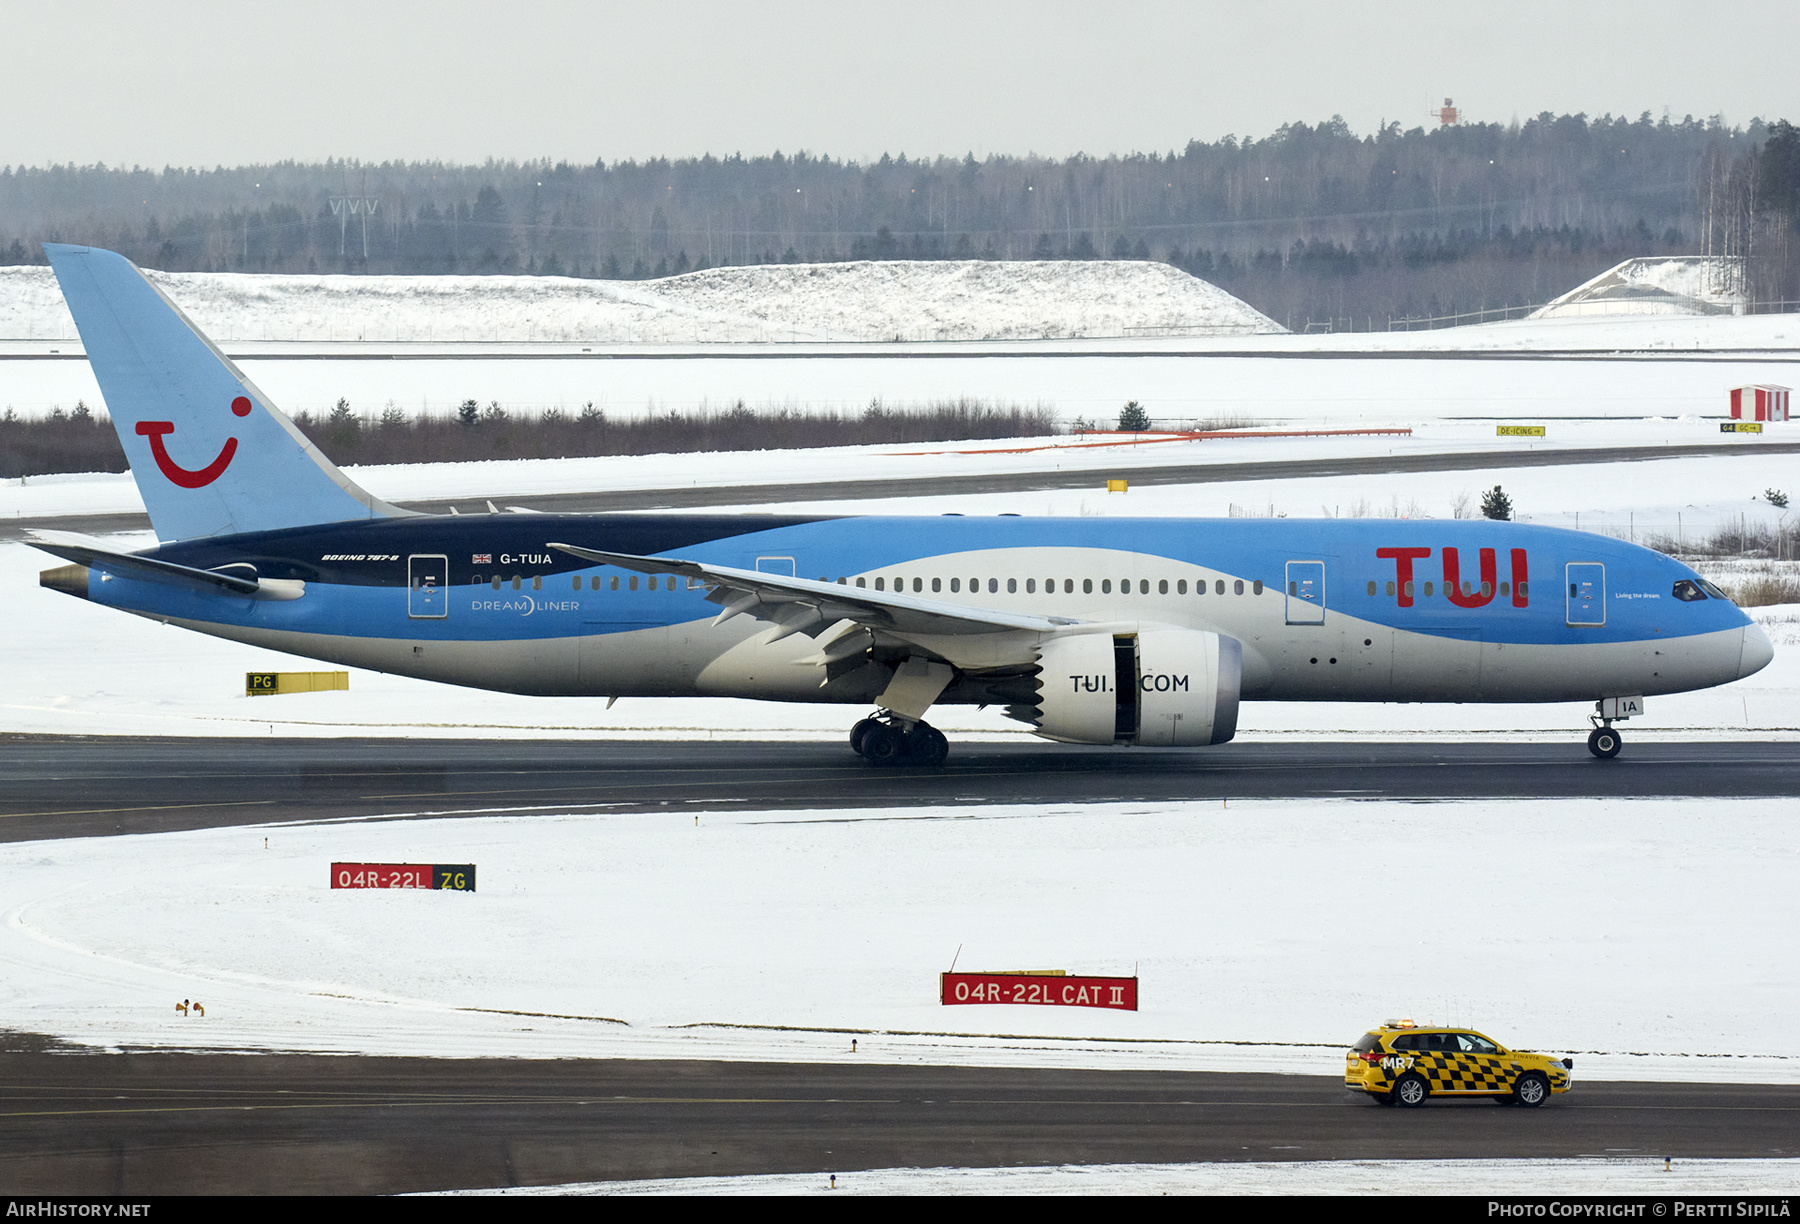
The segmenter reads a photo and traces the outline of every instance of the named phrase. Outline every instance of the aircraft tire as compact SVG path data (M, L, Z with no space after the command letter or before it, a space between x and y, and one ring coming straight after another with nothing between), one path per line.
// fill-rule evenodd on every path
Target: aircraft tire
M906 758L906 741L899 729L888 724L877 722L865 732L862 743L862 756L872 764L879 766L893 766L903 763Z
M948 741L942 733L924 722L916 724L906 738L907 753L913 764L929 768L941 766L947 758L949 750Z
M1513 1102L1523 1108L1535 1108L1543 1104L1550 1095L1548 1080L1539 1072L1529 1072L1519 1077L1515 1083L1512 1095Z
M865 755L864 741L870 728L879 725L877 720L873 718L865 718L855 724L849 734L849 744L858 755Z
M1601 727L1593 729L1588 738L1588 749L1596 757L1602 759L1610 759L1617 756L1622 746L1622 738L1615 729L1608 727Z

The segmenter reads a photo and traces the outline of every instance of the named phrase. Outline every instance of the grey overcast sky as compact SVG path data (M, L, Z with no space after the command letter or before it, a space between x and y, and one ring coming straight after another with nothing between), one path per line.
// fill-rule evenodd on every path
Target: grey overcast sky
M920 0L897 4L675 0L629 3L318 0L307 4L102 2L68 5L0 0L6 54L0 76L0 164L90 163L192 166L335 157L365 160L615 159L800 150L857 160L903 151L909 155L1161 151L1230 134L1264 137L1285 122L1342 116L1360 134L1387 120L1417 127L1449 95L1471 120L1508 121L1544 111L1709 116L1800 119L1800 4L1793 0L1509 0L1506 4L1433 0L1038 3Z

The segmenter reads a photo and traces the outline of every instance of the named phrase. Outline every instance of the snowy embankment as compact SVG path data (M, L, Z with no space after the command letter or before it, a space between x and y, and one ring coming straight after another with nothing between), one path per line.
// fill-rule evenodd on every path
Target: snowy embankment
M640 282L521 276L312 276L235 273L146 273L214 341L494 342L559 342L658 344L793 341L987 340L1124 336L1148 328L1237 336L1283 329L1219 288L1168 265L1150 262L863 261L834 264L729 267ZM49 268L0 266L0 339L73 339L77 333Z
M1474 1026L1515 1047L1575 1056L1575 1080L1800 1082L1800 980L1770 968L1800 960L1800 905L1788 799L1573 801L1212 801L776 812L711 811L706 803L642 815L528 806L484 816L267 825L0 846L0 1025L106 1048L272 1049L488 1057L641 1057L1341 1073L1346 1045L1385 1016ZM963 971L1038 968L1139 976L1141 1011L940 1004L938 975L955 961ZM330 889L332 861L475 863L479 892ZM1396 920L1394 888L1376 884L1388 848L1409 844L1427 827L1437 859L1482 865L1481 871L1408 873L1404 912L1430 918L1413 936ZM1351 932L1389 932L1375 958L1346 954ZM180 999L202 1001L205 1017L176 1014Z
M1494 1160L1397 1160L1085 1165L991 1168L892 1168L841 1173L783 1174L609 1182L547 1187L517 1187L460 1193L481 1196L530 1197L554 1195L936 1195L1331 1195L1578 1196L1619 1195L1702 1196L1787 1193L1800 1177L1800 1159L1677 1159L1668 1168L1659 1157L1589 1158Z
M1557 298L1528 317L1534 319L1587 315L1655 315L1742 314L1746 305L1740 260L1717 257L1676 256L1628 259Z
M1215 286L1165 264L1119 261L1065 262L868 262L839 264L785 265L717 269L656 282L657 292L702 314L751 314L775 333L789 327L865 340L971 340L1110 337L1165 330L1236 336L1283 331L1275 322Z
M809 352L836 344L922 349L938 341L995 342L1014 352L1043 348L1117 351L1224 350L1274 354L1615 352L1677 355L1684 351L1787 354L1800 348L1800 315L1636 315L1601 311L1430 330L1374 329L1383 320L1353 319L1359 330L1298 335L1223 290L1166 264L1134 261L862 261L843 263L727 267L643 282L526 276L319 276L242 273L145 273L202 328L234 354L278 355L295 345L351 356L394 348L455 353L470 345L527 352L572 344L637 348L744 345ZM77 333L50 268L36 266L0 266L0 351L37 354L42 340L80 347Z

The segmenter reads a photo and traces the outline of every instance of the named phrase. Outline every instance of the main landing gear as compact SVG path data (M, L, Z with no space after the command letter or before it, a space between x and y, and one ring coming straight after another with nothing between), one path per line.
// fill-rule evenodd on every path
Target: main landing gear
M857 753L872 764L887 767L908 765L934 768L944 763L950 746L943 734L923 721L907 723L896 716L885 713L858 721L850 733L850 744Z

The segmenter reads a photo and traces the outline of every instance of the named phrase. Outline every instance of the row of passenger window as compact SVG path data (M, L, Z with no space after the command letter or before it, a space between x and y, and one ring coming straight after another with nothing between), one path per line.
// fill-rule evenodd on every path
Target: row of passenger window
M678 576L649 575L642 580L648 590L678 590ZM1096 579L1060 579L1063 594L1073 594L1078 580L1085 595L1095 593ZM497 574L486 580L479 573L472 578L473 586L491 582L491 589L501 591L509 580ZM625 576L622 589L637 591L640 587L639 575ZM913 593L925 593L927 579L913 576L910 588ZM605 580L608 591L622 590L621 576L613 575ZM942 593L945 580L935 576L928 581L931 593ZM1098 579L1100 594L1113 594L1114 580ZM1118 594L1132 594L1133 580L1123 579L1118 581ZM1020 579L1004 579L1006 593L1015 594L1019 592ZM1177 595L1188 595L1189 582L1181 578L1173 583ZM896 593L907 590L907 577L895 576L892 588ZM1002 579L986 579L987 593L999 594ZM949 593L956 594L963 591L963 579L948 579ZM1151 580L1141 579L1137 581L1137 594L1151 594ZM1242 580L1233 580L1230 585L1233 594L1244 595L1247 584ZM1044 594L1055 594L1059 579L1046 579L1043 584ZM1171 581L1164 579L1156 581L1157 594L1170 594ZM1227 580L1219 579L1213 583L1213 594L1227 594ZM975 594L982 590L982 579L968 579L968 593ZM1038 593L1038 579L1024 579L1026 594ZM516 574L510 578L510 589L523 590L525 580ZM530 577L532 591L543 590L543 575ZM886 577L873 578L873 590L888 590ZM1265 585L1259 580L1248 584L1252 594L1261 595ZM602 590L602 577L589 578L589 590ZM1194 582L1194 595L1207 595L1207 583ZM571 590L582 590L582 577L573 574ZM866 577L854 578L854 586L866 589L870 584ZM837 585L849 585L853 580L843 577L836 579ZM703 585L696 580L688 580L689 590Z
M641 577L613 575L604 580L597 575L588 579L589 590L620 590L639 591ZM1060 580L1062 593L1073 594L1078 580L1083 594L1095 593L1096 579L1052 579L1043 580L1044 594L1055 594ZM641 580L647 590L677 590L681 581L677 576L648 575ZM931 593L943 593L945 579L910 577L911 593L925 593L927 581ZM1247 586L1254 595L1263 594L1263 581L1231 580L1231 593L1243 595ZM491 582L491 589L499 591L509 584L504 576L496 574L489 580L478 574L472 577L473 586ZM865 588L871 585L867 578L839 578L835 583ZM891 582L894 592L906 592L909 578L897 575ZM1698 599L1706 596L1681 590L1693 584L1679 583L1676 598ZM1114 594L1114 580L1101 578L1098 582L1100 594ZM1118 594L1133 594L1133 579L1121 579L1117 585ZM983 579L970 577L966 586L970 594L981 593ZM986 593L1000 593L1002 579L986 578ZM1173 583L1176 595L1188 595L1189 581L1180 578ZM1140 579L1136 581L1136 594L1151 594L1151 580ZM963 591L963 579L949 578L948 592L955 595ZM1025 594L1038 593L1038 579L1023 579ZM1004 579L1006 593L1018 594L1020 579ZM1169 579L1156 581L1156 593L1166 595L1172 590ZM1213 594L1227 594L1227 580L1219 579L1212 583ZM1201 581L1193 584L1193 594L1204 597L1208 592L1208 583ZM873 590L887 591L887 579L881 575L872 580ZM530 577L531 590L542 591L544 580L542 575ZM510 589L523 590L524 579L516 574L510 578ZM1434 582L1422 582L1423 596L1430 597L1436 594ZM1395 580L1386 581L1385 594L1391 597L1398 593ZM1491 584L1482 582L1479 594L1485 598L1494 594ZM1511 595L1510 582L1500 582L1498 594L1503 597ZM1367 595L1377 596L1379 584L1372 580L1367 583ZM571 590L583 589L580 575L571 575ZM1407 597L1414 597L1417 584L1411 581L1404 584ZM1462 595L1474 595L1472 582L1462 581ZM1519 595L1528 596L1528 583L1518 583ZM689 579L687 589L697 589L702 583ZM1451 594L1450 584L1445 583L1444 594Z
M945 580L939 577L930 578L895 576L892 581L892 591L907 592L909 581L911 593L925 593L927 581L930 593L944 593ZM1097 588L1095 579L1052 578L1042 581L1045 594L1056 594L1060 581L1062 594L1074 594L1078 580L1083 594L1093 594ZM986 593L999 594L1003 583L1007 594L1018 594L1022 580L989 578L985 582ZM1230 585L1233 593L1243 595L1248 585L1254 595L1263 594L1264 584L1259 580L1247 584L1242 580L1233 580ZM1117 585L1118 594L1132 595L1134 579L1120 579ZM1099 579L1098 584L1099 594L1113 594L1115 588L1113 579ZM1151 579L1136 579L1136 594L1147 595L1151 593ZM982 578L969 578L967 585L968 594L979 594L983 588ZM1024 594L1037 594L1039 583L1036 578L1023 579ZM949 578L947 591L952 594L963 593L962 578ZM1189 583L1185 578L1174 581L1174 593L1185 596L1189 591ZM1171 592L1171 581L1162 578L1156 582L1156 593L1166 595ZM873 590L887 591L887 580L883 575L872 579ZM1224 595L1227 591L1226 579L1213 582L1213 594ZM1195 595L1207 595L1207 583L1201 581L1193 584ZM858 577L853 580L856 587L865 588L871 585L867 578ZM852 580L838 577L837 585L848 585Z
M1693 602L1708 597L1699 588L1716 598L1728 598L1718 588L1702 580L1699 585L1685 580L1675 583L1674 598ZM675 575L643 577L646 589L676 591L681 580ZM507 578L496 573L489 580L475 573L471 584L479 586L491 580L491 590L500 591L507 585ZM638 591L641 577L631 574L623 579L623 590ZM924 593L926 579L912 576L909 587L913 593ZM621 575L605 578L605 590L622 590ZM897 593L907 591L908 577L895 576L892 589ZM1077 579L1060 579L1063 594L1074 594ZM928 581L931 593L942 593L944 580L935 576ZM1118 584L1119 594L1132 594L1133 579L1121 579ZM987 578L986 593L999 594L1001 579ZM1137 579L1137 594L1150 595L1151 580ZM1083 594L1094 594L1095 579L1079 579ZM1174 581L1175 594L1187 595L1189 583L1183 578ZM1113 579L1100 579L1100 594L1112 594L1114 589ZM981 593L982 578L969 578L968 591L972 594ZM1046 579L1043 584L1044 594L1056 594L1058 579ZM1225 595L1228 583L1221 578L1213 582L1213 594ZM948 579L950 594L962 593L962 578ZM1007 594L1018 594L1019 579L1004 579ZM1170 594L1170 580L1162 579L1156 582L1157 594ZM589 578L589 590L602 591L603 579L597 575ZM1024 579L1026 594L1037 594L1038 579ZM509 581L512 591L523 590L523 577L515 574ZM1246 582L1233 579L1231 589L1237 595L1245 594ZM1493 596L1492 583L1482 582L1479 593L1484 599ZM1430 598L1436 594L1434 582L1422 582L1423 595ZM1392 597L1398 592L1395 579L1385 582L1385 595ZM1474 595L1473 583L1463 580L1460 591L1465 597ZM1503 598L1511 595L1510 582L1499 582L1498 594ZM887 590L885 576L873 578L873 590ZM1206 595L1208 585L1203 581L1194 583L1194 595ZM1265 585L1258 579L1249 585L1253 594L1262 595ZM543 575L530 578L533 591L543 590ZM581 575L571 575L571 590L582 590ZM1366 593L1372 597L1378 594L1378 582L1369 580ZM1406 597L1415 596L1415 581L1404 583ZM1528 583L1520 582L1517 589L1520 597L1528 597ZM857 577L853 585L864 589L870 585L867 578ZM689 579L686 585L691 590L703 585L699 580ZM1297 584L1290 582L1290 594L1299 595ZM846 586L851 580L840 576L835 583ZM1444 583L1444 595L1452 594L1451 585Z
M676 591L681 579L673 575L664 576L650 575L643 579L649 590L665 589L669 591ZM637 591L640 586L640 576L630 575L624 578L624 590ZM612 575L606 580L606 589L617 591L622 590L621 575ZM491 590L500 591L508 582L504 576L496 574L491 577ZM510 580L510 590L523 590L524 578L515 574ZM595 591L602 590L603 579L597 575L589 578L589 589ZM543 591L543 575L530 578L531 590ZM583 588L581 575L571 575L571 589L577 592ZM478 587L489 581L480 574L472 575L472 584ZM693 589L701 584L696 580L688 580L688 588Z
M1490 598L1494 593L1492 583L1482 582L1478 593L1484 598ZM1476 592L1473 584L1465 579L1461 584L1461 593L1465 596L1471 596ZM1427 581L1422 583L1423 595L1429 597L1436 593L1434 582ZM1395 580L1388 580L1385 585L1385 595L1396 596L1397 585ZM1503 597L1511 595L1511 583L1501 581L1498 593ZM1405 594L1409 598L1415 595L1415 582L1409 581L1404 584ZM1377 596L1377 582L1372 580L1367 583L1367 595ZM1528 583L1522 581L1518 586L1518 592L1521 597L1528 597ZM1445 582L1443 590L1446 597L1454 590L1451 584Z

